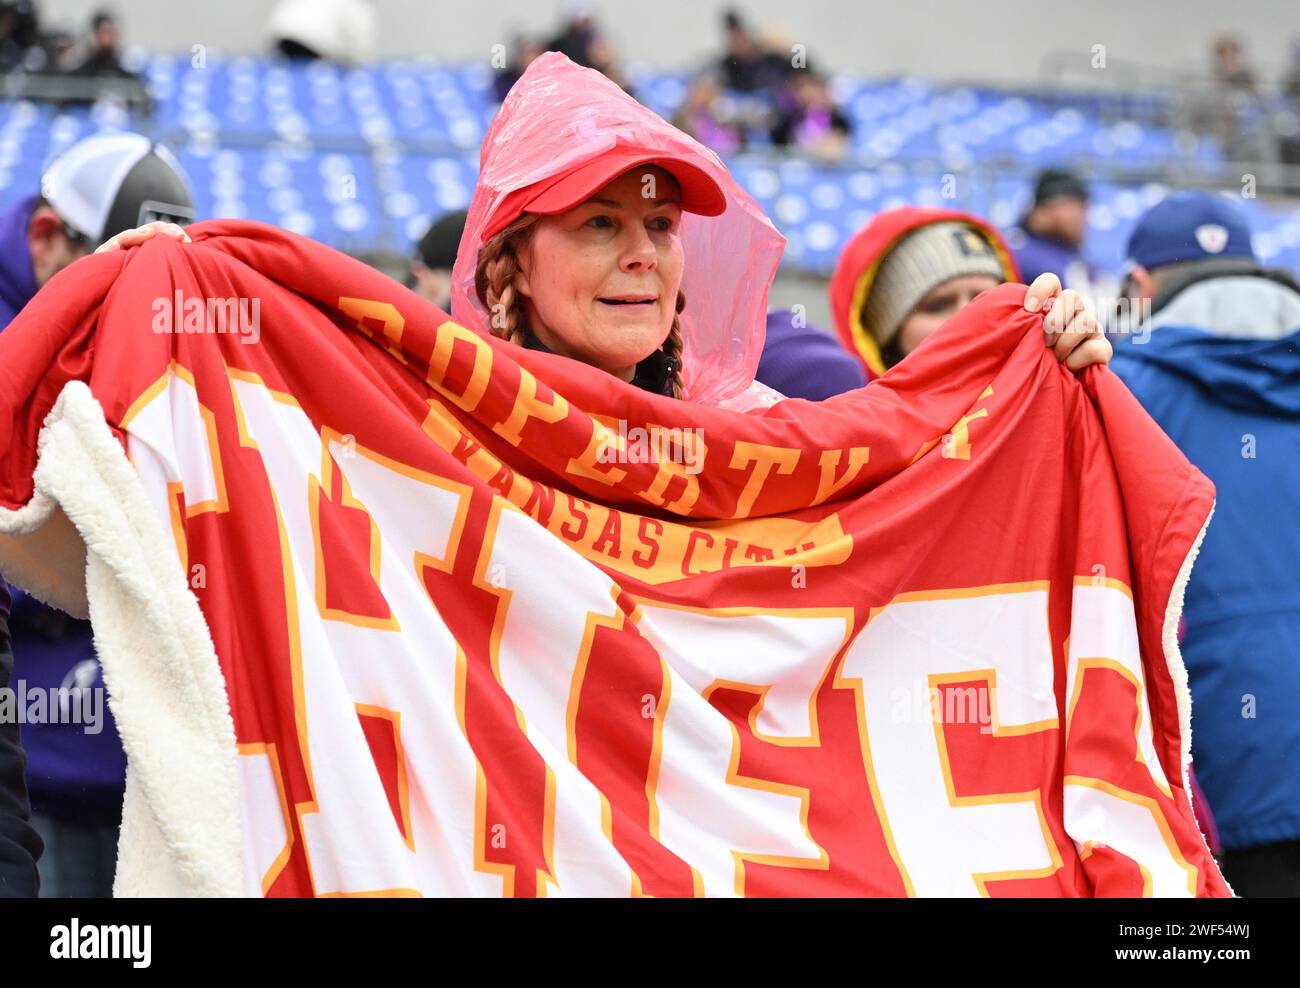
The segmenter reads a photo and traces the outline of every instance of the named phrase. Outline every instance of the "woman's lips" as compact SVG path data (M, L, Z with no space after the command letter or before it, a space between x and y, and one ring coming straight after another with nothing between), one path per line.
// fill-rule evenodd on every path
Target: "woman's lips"
M609 305L649 305L657 302L657 297L641 295L628 295L624 296L598 297L597 301Z

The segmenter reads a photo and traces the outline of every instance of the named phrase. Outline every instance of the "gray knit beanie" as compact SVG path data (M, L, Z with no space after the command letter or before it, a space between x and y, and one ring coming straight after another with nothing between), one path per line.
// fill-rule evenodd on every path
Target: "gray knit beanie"
M911 232L891 249L881 264L871 285L864 313L864 324L883 350L892 340L911 311L932 289L952 278L969 275L989 275L1004 281L1007 273L1002 259L983 233L966 223L955 221L944 221L923 226Z

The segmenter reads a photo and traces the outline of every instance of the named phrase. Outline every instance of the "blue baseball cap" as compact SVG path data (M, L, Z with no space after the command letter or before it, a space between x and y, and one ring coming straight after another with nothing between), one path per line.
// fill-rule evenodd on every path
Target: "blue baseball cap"
M1129 264L1151 269L1170 264L1227 257L1255 260L1248 217L1241 205L1221 194L1198 191L1172 193L1147 211L1138 222L1128 240L1127 255Z

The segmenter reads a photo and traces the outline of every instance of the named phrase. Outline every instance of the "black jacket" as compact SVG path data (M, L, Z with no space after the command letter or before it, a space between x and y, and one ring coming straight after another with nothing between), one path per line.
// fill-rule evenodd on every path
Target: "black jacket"
M677 369L677 358L671 356L661 347L638 364L631 384L643 390L674 398L673 379ZM525 328L523 334L523 344L525 348L547 353L555 352L545 345L529 328Z
M7 704L8 708L16 711L13 717L0 720L0 897L33 897L37 895L39 884L36 862L43 849L42 841L29 822L29 806L24 774L26 760L19 741L19 727L15 705ZM10 686L13 663L7 619L0 610L0 690Z

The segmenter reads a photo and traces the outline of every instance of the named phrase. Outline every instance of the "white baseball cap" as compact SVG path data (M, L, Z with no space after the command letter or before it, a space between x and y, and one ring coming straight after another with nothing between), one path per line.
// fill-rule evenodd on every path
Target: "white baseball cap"
M164 147L139 134L124 132L92 136L74 144L50 164L41 179L41 196L68 226L95 247L118 233L154 220L166 220L183 225L194 220L195 213L189 184L177 159Z

